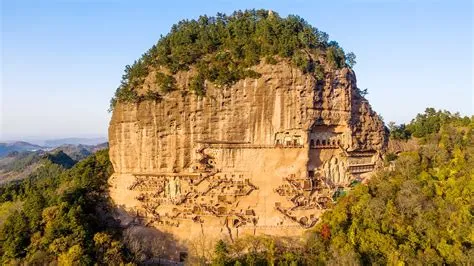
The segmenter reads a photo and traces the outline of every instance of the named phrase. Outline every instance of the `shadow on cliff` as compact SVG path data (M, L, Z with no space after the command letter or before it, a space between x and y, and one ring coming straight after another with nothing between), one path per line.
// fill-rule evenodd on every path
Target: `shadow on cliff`
M350 125L352 129L358 135L357 141L354 145L354 150L378 150L376 149L385 150L388 145L388 137L389 133L388 129L385 125L383 118L373 111L371 106L367 99L361 93L360 89L352 89L352 96L353 94L351 105L352 105ZM378 142L374 143L375 139L367 134L363 134L368 131L379 132L383 135L382 139L382 143ZM363 128L368 126L371 128Z
M131 252L135 262L139 263L141 265L180 265L183 263L176 263L184 258L183 255L187 253L187 248L182 245L171 234L159 230L153 227L147 226L134 214L126 210L121 206L111 206L114 217L120 225L122 233L123 242L127 249Z

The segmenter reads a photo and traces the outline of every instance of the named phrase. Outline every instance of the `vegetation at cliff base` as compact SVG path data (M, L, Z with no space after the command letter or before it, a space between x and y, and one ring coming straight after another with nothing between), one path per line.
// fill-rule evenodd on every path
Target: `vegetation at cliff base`
M161 95L173 90L176 81L173 75L180 71L187 71L194 68L194 75L187 89L198 95L205 95L204 81L209 81L218 86L229 86L243 78L256 78L261 75L250 68L263 61L272 64L276 63L281 59L285 59L304 73L312 74L318 79L323 79L325 67L336 69L344 67L352 67L355 63L355 55L351 53L346 54L337 42L329 41L328 35L314 27L298 16L290 15L284 19L275 12L261 9L257 10L236 11L231 16L219 13L215 16L201 16L197 19L183 20L172 26L171 30L166 36L162 36L158 42L130 66L126 66L122 81L111 101L111 110L117 101L132 102L144 99L137 91L142 86L151 72L155 73L155 87L159 88Z
M67 159L64 153L50 158L36 171L31 174L29 178L22 181L12 182L0 188L0 209L15 206L17 210L11 210L0 229L0 261L1 265L10 264L28 264L43 265L47 264L70 265L91 265L97 263L101 264L118 265L124 262L126 253L122 243L118 240L120 236L120 232L114 219L107 215L108 202L104 195L107 180L112 170L108 157L108 150L102 150L78 163L68 170L59 163L70 163L72 159Z
M415 152L402 153L395 162L395 168L391 171L381 171L369 182L368 186L359 186L346 197L342 198L334 208L325 214L313 238L314 244L309 246L313 252L326 255L315 256L314 261L357 261L363 264L393 264L403 262L409 264L465 264L474 259L473 251L474 237L472 229L474 194L474 141L471 129L465 131L448 126L433 138L428 145ZM324 225L330 229L330 238L325 240L321 235Z

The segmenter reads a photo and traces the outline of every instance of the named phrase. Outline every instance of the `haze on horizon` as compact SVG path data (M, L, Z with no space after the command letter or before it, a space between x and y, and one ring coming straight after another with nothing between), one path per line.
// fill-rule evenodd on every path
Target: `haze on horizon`
M0 1L2 31L1 40L0 140L106 136L110 115L107 111L110 99L118 86L125 65L131 64L155 43L161 35L166 35L172 25L182 19L192 19L204 14L214 16L217 12L230 13L238 9L265 8L278 12L282 16L297 14L319 29L328 33L331 40L337 41L347 52L352 51L357 55L356 73L359 88L368 88L368 98L373 108L384 117L385 122L394 121L401 123L407 122L428 106L468 115L473 115L473 51L472 42L473 30L472 1L467 0L443 1L352 0L332 2L300 1L190 1L170 2L109 0L91 1L41 1Z

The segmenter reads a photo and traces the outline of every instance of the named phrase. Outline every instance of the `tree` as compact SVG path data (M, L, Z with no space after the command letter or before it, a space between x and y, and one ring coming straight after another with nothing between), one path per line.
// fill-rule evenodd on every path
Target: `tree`
M396 125L395 122L391 121L388 125L390 133L390 137L397 140L407 140L411 137L411 133L406 129L406 125L404 124Z
M229 252L226 243L222 240L220 240L216 243L215 248L215 253L214 251L215 257L213 261L213 265L226 265L229 261Z
M122 252L123 247L122 243L113 239L110 235L104 232L100 232L95 234L93 238L94 242L95 257L100 261L108 265L118 265L123 264L123 250Z
M473 225L467 208L474 199L472 191L474 181L471 177L474 173L474 143L473 126L466 128L464 118L440 118L442 122L440 129L425 136L425 145L413 152L406 152L394 159L395 169L378 172L367 185L358 185L344 197L340 198L334 208L323 215L322 221L313 233L312 242L308 241L308 249L313 253L306 259L314 262L321 261L328 264L344 264L355 261L362 264L425 264L429 263L448 264L464 264L470 262L472 240L467 233ZM418 117L423 118L446 115L432 110L427 110L428 115ZM331 229L331 236L329 240L323 240L328 225ZM329 257L319 254L330 251ZM433 127L430 123L426 123L429 128Z
M346 61L346 65L351 68L353 68L353 67L356 63L356 56L353 52L349 52L345 57Z
M0 236L1 251L5 259L10 259L14 258L23 257L26 255L26 249L30 242L30 230L28 224L28 219L24 213L16 211L11 215L9 216L1 229Z
M86 261L87 261L87 257L84 256L84 252L81 246L79 245L74 245L66 252L59 255L58 260L58 264L61 265L70 266L82 264Z
M457 126L469 126L469 117L461 117L459 113L453 114L448 111L436 110L433 108L426 108L424 114L418 114L406 127L407 130L411 132L414 137L421 138L426 137L431 134L438 132L443 126L449 124L453 124Z
M204 96L205 94L205 88L204 83L205 81L202 75L195 75L197 76L193 77L190 83L190 90L196 94L198 96Z
M362 90L363 89L357 88L357 92L360 96L365 97L368 95L368 89L366 88Z

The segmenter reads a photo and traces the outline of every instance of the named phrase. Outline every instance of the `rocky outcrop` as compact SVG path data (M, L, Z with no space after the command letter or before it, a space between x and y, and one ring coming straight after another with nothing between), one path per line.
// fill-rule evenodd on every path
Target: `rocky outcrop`
M112 199L151 225L175 235L178 239L187 240L200 236L217 237L228 236L233 238L246 233L258 233L294 235L315 224L320 214L332 200L336 188L349 185L353 180L362 178L375 169L387 144L387 137L383 123L364 98L359 95L354 72L347 68L326 71L324 79L318 81L313 76L304 74L283 61L275 65L261 64L253 68L262 75L256 79L245 79L228 88L218 88L208 83L206 97L198 97L188 92L187 88L192 71L178 73L176 77L179 89L168 94L161 101L142 101L138 103L118 103L115 107L109 129L110 156L115 172L110 181ZM149 81L144 85L155 90Z

